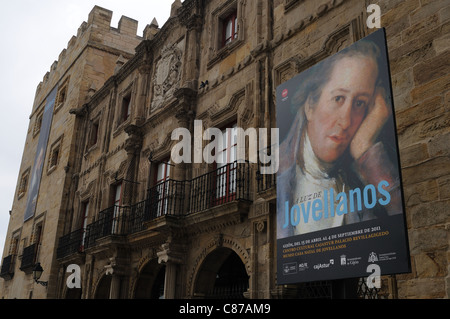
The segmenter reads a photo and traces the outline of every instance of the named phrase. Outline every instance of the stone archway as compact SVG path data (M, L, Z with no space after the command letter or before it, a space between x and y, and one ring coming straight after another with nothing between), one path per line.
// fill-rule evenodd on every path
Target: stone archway
M194 286L194 298L232 299L244 299L244 293L249 289L249 276L247 273L246 268L240 257L230 248L220 247L211 252L203 261L197 274Z
M98 284L95 292L94 299L109 299L110 297L110 291L112 276L103 275Z
M65 298L66 299L81 299L82 295L82 289L80 288L74 288L70 289L66 289Z
M158 259L153 259L144 266L141 271L135 285L134 296L135 299L160 299L164 297L165 268L165 265L158 264Z

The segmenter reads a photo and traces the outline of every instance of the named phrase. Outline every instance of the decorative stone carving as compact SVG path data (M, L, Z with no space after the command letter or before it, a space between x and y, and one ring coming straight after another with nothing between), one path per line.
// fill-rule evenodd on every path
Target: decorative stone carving
M176 44L170 47L165 47L162 51L161 58L157 64L153 80L154 85L153 92L153 100L151 106L151 112L162 106L162 104L173 96L175 91L179 88L179 84L181 76L182 52L180 48Z
M130 154L135 154L135 152L140 150L142 147L142 133L139 128L138 126L130 124L126 128L125 126L125 130L128 135L128 137L125 142L125 150Z
M170 243L166 243L161 246L162 250L162 251L158 252L157 255L158 259L158 263L163 264L172 263L177 264L181 264L183 263L183 259L181 251L182 251L181 248L176 245Z
M109 258L110 263L104 266L105 274L106 275L119 276L123 276L126 272L125 263L127 263L123 260L119 259L115 257L110 257L112 258Z

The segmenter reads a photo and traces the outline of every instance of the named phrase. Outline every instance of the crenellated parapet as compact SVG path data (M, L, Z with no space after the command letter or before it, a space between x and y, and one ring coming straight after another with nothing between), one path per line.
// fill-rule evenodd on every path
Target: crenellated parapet
M113 12L99 6L95 6L89 14L87 22L85 21L78 27L77 34L71 37L66 46L60 53L57 59L51 66L49 71L44 75L43 79L37 87L35 98L35 103L33 107L33 111L42 104L49 93L56 85L61 83L75 62L87 47L92 47L118 56L122 55L127 60L131 58L134 54L135 47L141 42L143 38L137 35L138 25L138 21L125 16L121 17L116 28L111 25Z

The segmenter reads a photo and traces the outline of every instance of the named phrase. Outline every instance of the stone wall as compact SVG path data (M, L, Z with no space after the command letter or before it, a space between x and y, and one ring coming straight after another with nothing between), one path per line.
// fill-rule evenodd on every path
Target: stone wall
M30 119L18 180L16 194L13 204L4 251L5 258L9 253L13 234L20 234L20 241L16 251L18 255L16 258L14 276L11 280L0 280L1 297L10 298L55 298L57 294L57 274L58 270L55 266L55 255L59 237L63 234L65 217L72 211L71 197L69 193L73 192L73 177L77 164L75 155L79 151L76 147L77 129L77 117L70 112L81 108L86 101L89 94L103 86L106 80L113 75L118 58L128 59L133 56L135 47L140 43L141 37L137 36L137 21L122 16L118 28L111 27L112 12L96 5L89 14L88 21L81 24L76 35L72 37L37 88ZM22 174L33 166L39 136L39 132L35 127L50 92L58 85L60 89L67 84L65 103L55 105L40 187L39 197L34 217L24 223L24 215L28 193L17 196ZM31 274L26 274L20 270L23 249L32 244L35 238L33 234L38 223L43 223L43 232L37 257L45 271L42 280L50 282L48 289L33 283ZM52 146L58 143L61 144L56 167L50 169L49 164ZM31 176L29 176L28 189L30 184Z
M448 298L450 294L449 268L449 233L450 211L448 207L450 196L449 188L450 168L449 146L450 128L449 98L450 80L450 49L449 33L450 27L450 5L444 1L379 1L382 12L381 22L386 28L388 42L400 152L410 248L413 270L411 274L398 276L399 298Z
M235 122L240 128L275 126L275 89L281 83L374 31L366 27L367 6L372 3L380 4L381 26L386 28L392 80L412 267L412 273L385 278L390 286L389 297L408 298L449 298L449 242L450 163L449 154L449 27L450 5L443 1L421 0L390 1L328 0L315 1L292 0L257 1L187 0L182 3L178 0L173 4L170 18L160 30L155 21L145 29L143 40L135 36L136 22L124 16L117 29L110 27L111 12L96 6L66 50L38 88L26 144L21 171L32 164L35 142L31 137L34 118L50 88L70 74L72 79L68 99L70 105L56 113L49 144L64 134L63 167L44 178L44 185L52 194L38 211L45 214L47 237L42 256L51 261L43 265L46 269L52 267L48 293L36 290L34 297L62 297L66 295L64 270L68 263L81 263L85 298L94 298L106 275L114 275L110 285L114 297L131 298L135 295L141 273L149 265L158 271L163 263L168 266L169 297L192 298L204 292L196 281L204 263L216 266L209 258L213 252L231 249L239 256L250 278L247 297L256 298L286 297L286 289L276 285L276 269L275 190L257 191L255 166L251 166L249 202L231 203L178 218L147 221L142 232L103 239L84 254L68 256L55 262L54 254L60 237L76 230L80 226L82 202L90 201L88 223L95 221L100 211L111 206L113 184L124 179L130 195L125 204L133 204L146 199L148 188L154 185L155 164L166 159L175 143L170 137L174 128L185 127L192 132L194 119L202 120L203 128L216 127L221 128ZM2 281L2 297L23 297L32 289L32 282L17 269L18 276L9 282ZM220 46L220 20L235 9L238 21L237 39L229 46ZM202 164L182 164L173 169L171 179L189 180L211 171L214 166ZM22 226L23 201L15 200L8 235ZM131 99L130 117L124 122L119 121L122 99L129 94ZM95 123L98 123L98 142L94 145L86 145ZM31 225L23 224L22 237L29 236ZM70 60L84 52L72 67L67 68ZM118 288L116 275L122 278L122 289ZM70 200L63 199L69 193Z

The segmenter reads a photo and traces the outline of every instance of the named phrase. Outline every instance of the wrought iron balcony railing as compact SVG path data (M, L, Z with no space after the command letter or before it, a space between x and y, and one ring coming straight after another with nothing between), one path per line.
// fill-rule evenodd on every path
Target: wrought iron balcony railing
M145 229L145 222L151 221L162 216L181 216L194 213L237 200L250 200L250 164L233 162L189 181L168 180L158 184L147 191L147 199L131 206L112 206L99 213L97 220L90 224L84 229L80 229L61 237L57 251L57 258L62 258L95 245L97 240L112 235L126 235L136 233Z
M31 271L35 264L36 259L37 245L33 244L29 246L24 248L23 251L20 269L21 270L25 272L31 272Z
M126 235L126 219L127 213L130 209L130 207L124 207L115 205L106 209L99 213L98 218L96 221L86 227L86 231L85 244L84 242L86 248L94 246L97 240L111 235Z
M147 199L130 207L127 224L128 224L128 228L127 232L130 234L138 232L145 229L144 222L150 221L162 216L179 216L184 215L185 209L186 188L187 182L185 181L168 180L158 184L147 191Z
M10 255L4 258L3 259L3 260L0 271L0 277L6 280L10 279L13 277L14 273L14 267L16 256L14 255Z
M57 259L62 258L74 253L83 251L83 245L85 238L86 230L82 228L72 232L66 235L59 238L59 242L57 250Z
M177 216L185 214L185 200L186 186L187 182L185 181L167 180L149 189L147 195L147 207L145 219L149 221L161 216Z
M208 173L200 176L190 181L189 209L189 213L193 213L201 211L236 200L250 200L250 168L249 163L243 163L233 162Z
M261 170L259 165L256 173L257 189L257 193L263 192L276 187L276 180L277 174L261 174L260 172Z
M149 210L149 205L148 200L144 200L144 201L138 203L130 207L130 213L128 217L128 232L131 234L139 232L145 229L144 221L145 222L146 221L146 217L150 214L146 212Z

